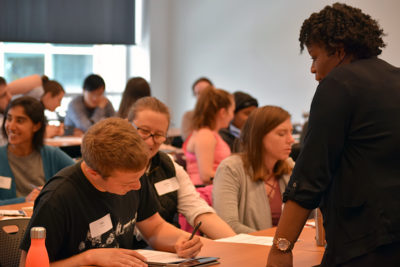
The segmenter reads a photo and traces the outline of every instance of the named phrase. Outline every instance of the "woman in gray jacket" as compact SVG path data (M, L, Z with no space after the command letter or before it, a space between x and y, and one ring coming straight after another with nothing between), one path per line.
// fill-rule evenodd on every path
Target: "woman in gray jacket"
M241 137L242 153L233 155L222 161L218 168L214 179L213 198L213 205L218 215L232 227L236 233L247 233L276 226L280 217L282 206L282 197L294 163L289 157L294 140L292 136L292 127L290 114L282 108L274 106L264 106L252 112L242 130Z

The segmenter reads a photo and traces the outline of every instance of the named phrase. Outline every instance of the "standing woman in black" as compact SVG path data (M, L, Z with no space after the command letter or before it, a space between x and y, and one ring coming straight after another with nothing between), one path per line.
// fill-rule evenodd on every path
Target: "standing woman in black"
M312 59L311 71L319 83L311 105L308 129L305 137L304 146L298 158L283 199L286 203L276 233L273 246L270 252L267 266L292 266L292 249L311 210L319 206L323 214L327 245L321 266L398 266L400 259L400 162L400 69L378 58L385 44L382 39L384 34L377 22L359 9L343 4L336 3L310 16L302 25L299 38L301 50L306 48Z

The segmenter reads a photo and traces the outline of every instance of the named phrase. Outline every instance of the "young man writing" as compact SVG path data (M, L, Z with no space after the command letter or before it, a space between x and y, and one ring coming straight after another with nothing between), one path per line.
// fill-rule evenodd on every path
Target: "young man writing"
M146 179L140 179L148 162L148 150L144 142L129 122L118 118L110 118L93 125L84 136L82 144L82 161L73 166L64 169L48 182L35 202L34 212L26 234L21 244L22 253L20 266L24 266L26 255L30 245L29 228L36 226L44 226L47 231L46 245L52 266L75 266L86 265L109 266L146 266L143 262L145 258L131 249L135 247L134 240L134 230L135 224L144 237L154 249L174 252L183 257L193 257L200 251L202 244L198 237L189 240L189 234L182 231L169 224L162 219L155 209L154 197Z

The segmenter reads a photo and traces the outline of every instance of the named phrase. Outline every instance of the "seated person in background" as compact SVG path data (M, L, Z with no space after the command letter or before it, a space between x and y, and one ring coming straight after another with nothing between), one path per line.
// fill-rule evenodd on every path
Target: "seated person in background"
M248 94L240 91L238 91L233 94L235 101L235 105L234 118L230 123L228 128L224 128L219 131L219 133L223 139L230 147L232 153L239 152L239 142L240 132L243 126L251 112L259 106L257 100Z
M228 126L233 117L233 112L235 108L235 104L232 95L221 89L215 89L211 86L202 91L196 104L192 119L192 124L193 132L187 139L184 144L183 148L186 158L186 167L189 175L192 181L195 185L211 184L216 170L220 162L231 154L230 148L220 136L217 131Z
M56 81L52 80L48 80L47 76L42 76L44 94L41 98L41 101L46 109L54 112L61 104L62 99L65 94L65 91L61 84ZM46 125L46 137L49 138L56 136L60 136L64 135L64 126L62 122L59 126L53 125Z
M31 97L25 96L13 100L7 108L2 126L2 134L8 138L8 145L0 147L0 204L2 205L29 201L33 201L39 193L38 189L56 173L63 168L74 163L72 159L58 148L43 145L44 134L46 125L45 121L43 105L37 100Z
M7 84L7 88L10 94L14 96L19 95L30 96L36 99L41 101L44 106L44 108L50 111L55 111L56 108L60 106L63 97L65 93L65 91L61 84L54 80L50 80L47 76L32 75L25 77L21 78Z
M149 148L151 158L146 171L142 179L147 179L157 195L157 205L159 213L166 221L179 227L177 220L177 213L183 214L192 226L196 224L200 221L202 222L200 229L207 237L214 239L226 237L235 235L232 229L220 218L216 215L214 210L202 199L192 183L188 175L181 166L174 162L171 156L163 152L159 151L160 146L166 139L166 135L170 121L170 115L168 107L164 103L153 97L145 97L138 100L131 108L128 119L134 126L142 138Z
M60 107L61 101L65 94L65 91L61 84L53 80L49 80L47 76L44 75L42 76L36 74L34 75L28 76L18 79L7 84L7 89L10 94L14 96L30 96L36 99L41 101L45 109L54 112L59 105ZM46 128L46 137L60 136L64 134L64 130L62 124L61 126L47 125Z
M105 84L103 78L95 74L91 74L84 80L83 89L83 95L77 96L69 103L64 122L65 128L65 135L82 136L89 128L91 126L102 119L114 116L115 112L111 102L104 96Z
M0 77L0 125L2 125L4 117L4 114L5 110L11 99L11 95L8 91L6 85L6 80L2 77ZM1 132L0 134L0 146L5 145L7 141L7 139Z
M191 127L192 119L194 111L195 110L190 110L186 112L185 112L182 118L181 127L181 136L183 140L186 140L188 136L189 136L193 129ZM196 98L197 99L198 99L200 92L204 89L210 86L213 86L213 84L208 78L204 77L200 77L193 83L192 88L193 93Z
M136 225L144 237L154 249L175 252L182 257L195 257L203 246L198 236L188 241L190 234L180 230L163 220L157 212L156 197L151 189L147 179L141 179L148 164L148 148L132 125L126 120L119 118L108 118L97 123L89 129L82 139L82 161L62 170L46 184L35 202L34 211L21 245L22 252L20 266L25 262L27 252L30 246L29 228L37 226L42 226L46 228L46 245L50 261L55 266L78 266L85 265L108 266L147 266L142 261L146 259L135 251L134 230Z
M127 118L129 110L136 101L142 97L151 96L151 91L150 86L146 80L140 77L135 77L130 79L129 79L127 83L124 91L122 97L118 111L118 116L122 118Z
M213 205L218 215L232 227L236 233L248 233L276 226L280 218L282 206L282 194L286 187L294 163L288 158L294 140L292 136L292 126L289 113L281 108L273 106L264 106L253 111L243 127L241 135L241 143L243 152L231 156L221 162L215 175L213 190Z

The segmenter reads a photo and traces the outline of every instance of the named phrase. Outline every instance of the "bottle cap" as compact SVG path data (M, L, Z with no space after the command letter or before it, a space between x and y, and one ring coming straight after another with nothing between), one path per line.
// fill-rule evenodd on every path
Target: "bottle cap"
M42 239L46 238L46 229L43 227L32 227L30 231L31 239Z

